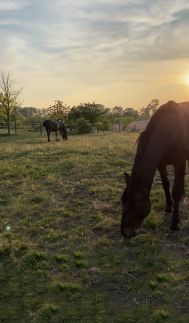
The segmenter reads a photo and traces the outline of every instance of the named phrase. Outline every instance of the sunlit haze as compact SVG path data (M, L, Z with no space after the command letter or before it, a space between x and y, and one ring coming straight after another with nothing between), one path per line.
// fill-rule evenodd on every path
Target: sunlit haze
M57 99L63 100L65 104L72 105L92 101L103 104L108 107L112 107L116 105L139 108L146 106L153 98L159 99L161 104L170 99L180 102L189 101L189 43L188 39L189 21L189 0L161 0L157 1L139 0L53 0L0 0L0 37L1 49L0 70L10 74L16 85L23 88L22 97L24 106L47 107Z

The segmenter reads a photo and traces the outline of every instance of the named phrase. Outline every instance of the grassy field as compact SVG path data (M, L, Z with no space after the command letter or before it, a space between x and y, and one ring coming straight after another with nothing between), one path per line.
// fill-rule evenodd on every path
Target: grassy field
M136 134L119 133L73 136L66 142L61 141L48 143L46 136L33 135L21 137L0 137L0 170L1 174L0 191L0 322L45 322L69 323L80 322L114 323L189 322L189 235L189 209L186 202L182 207L182 224L180 232L173 235L168 233L168 225L164 215L164 198L159 177L156 175L151 195L153 207L150 215L143 224L138 235L130 242L124 242L120 234L121 202L121 194L124 187L123 170L131 171L135 149Z

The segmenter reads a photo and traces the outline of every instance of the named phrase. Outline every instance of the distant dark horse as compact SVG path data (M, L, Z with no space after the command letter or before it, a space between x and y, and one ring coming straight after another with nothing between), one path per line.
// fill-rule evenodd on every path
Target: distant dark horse
M152 117L146 128L139 137L137 150L131 176L125 173L126 188L123 193L122 198L122 212L121 231L124 236L131 237L135 235L135 231L141 224L144 219L151 211L151 206L149 197L154 176L157 168L159 170L166 198L166 211L171 212L173 208L171 230L179 230L179 203L184 192L184 179L186 162L189 158L189 102L179 103L170 100L169 102L161 106ZM174 167L175 175L172 194L170 192L170 188L166 166L171 163Z
M43 126L45 127L47 133L48 139L49 142L50 140L50 135L51 131L55 132L56 138L57 141L57 134L58 130L59 130L61 134L63 139L67 139L68 138L67 133L66 127L65 126L62 120L60 119L56 120L58 121L46 120L43 122Z

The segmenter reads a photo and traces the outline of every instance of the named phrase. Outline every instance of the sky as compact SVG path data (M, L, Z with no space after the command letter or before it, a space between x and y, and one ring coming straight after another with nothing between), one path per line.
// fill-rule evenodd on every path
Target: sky
M0 0L0 72L9 73L18 88L23 87L22 96L22 106L47 107L58 99L70 106L79 104L83 102L96 102L110 108L116 106L140 108L146 106L153 99L159 99L162 104L170 99L180 102L189 100L189 0L72 0Z

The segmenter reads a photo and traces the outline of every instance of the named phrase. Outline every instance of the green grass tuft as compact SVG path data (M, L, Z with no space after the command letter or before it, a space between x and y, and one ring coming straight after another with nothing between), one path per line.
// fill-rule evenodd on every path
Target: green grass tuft
M40 309L38 309L34 316L33 321L34 322L44 323L45 322L52 322L53 318L54 318L58 311L58 307L52 304L46 303L47 304L43 304Z
M154 319L154 322L159 323L167 321L169 317L168 312L162 309L159 309L155 311L153 315Z
M86 268L88 266L87 261L80 259L76 259L74 262L75 266L79 269Z
M67 283L58 282L54 283L54 288L58 291L62 293L69 294L73 294L81 291L81 286L79 284L73 283Z
M46 262L47 258L48 260L48 255L47 253L35 250L30 250L26 253L25 258L25 262L29 265L37 265L35 264Z
M57 254L56 256L55 254L55 259L57 263L61 263L60 264L68 261L68 256L63 254Z

